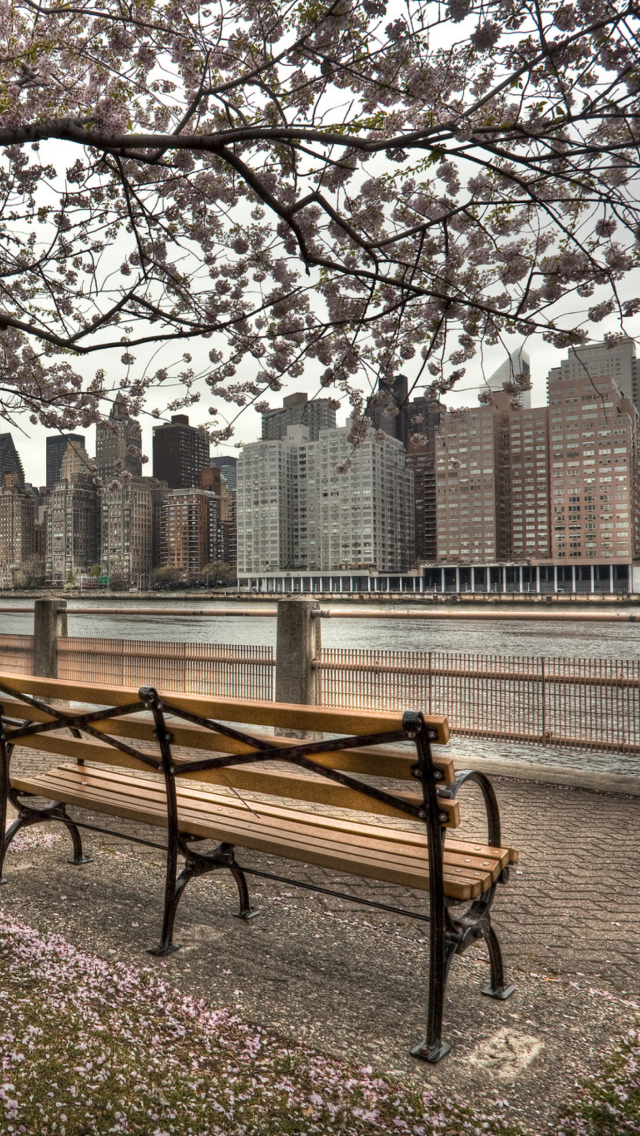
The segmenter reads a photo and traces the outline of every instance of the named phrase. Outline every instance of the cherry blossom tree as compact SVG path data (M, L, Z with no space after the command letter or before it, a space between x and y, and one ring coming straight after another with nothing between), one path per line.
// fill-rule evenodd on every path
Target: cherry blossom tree
M616 313L622 328L640 304L620 297L621 280L638 262L640 211L638 202L640 60L638 7L621 0L220 0L1 0L0 117L0 414L26 410L44 426L68 429L96 422L116 387L137 414L150 387L170 380L180 388L169 408L194 404L209 387L208 431L218 443L232 436L228 410L256 404L310 367L322 386L351 400L355 441L362 436L362 415L371 391L383 403L394 375L403 370L436 394L451 390L481 342L538 334L559 347L585 342L591 323Z

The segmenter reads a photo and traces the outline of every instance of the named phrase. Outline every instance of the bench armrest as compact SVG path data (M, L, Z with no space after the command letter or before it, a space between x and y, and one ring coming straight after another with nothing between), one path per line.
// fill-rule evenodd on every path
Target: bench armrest
M499 808L496 796L491 782L484 773L473 770L462 770L457 773L454 782L450 786L438 788L438 796L446 798L455 799L461 787L468 781L475 781L481 788L487 816L488 844L493 847L497 848L501 847L501 830Z

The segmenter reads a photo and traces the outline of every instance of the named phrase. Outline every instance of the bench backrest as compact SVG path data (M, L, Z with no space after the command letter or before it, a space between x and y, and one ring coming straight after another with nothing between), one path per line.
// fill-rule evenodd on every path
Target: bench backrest
M308 737L280 736L277 731L291 731L319 737L384 740L384 735L409 735L405 717L399 712L325 708L161 692L161 712L158 721L139 701L142 690L0 673L0 700L9 735L20 721L57 724L56 732L22 733L15 743L83 763L87 761L149 772L161 758L159 739L163 721L169 734L167 741L176 778L242 791L257 792L285 798L388 816L407 817L407 809L395 806L389 796L405 802L414 816L423 803L423 792L416 792L416 749L380 744L323 749L322 741L316 741L310 753ZM445 746L450 737L445 717L430 715L422 717L432 741ZM436 777L444 787L453 783L455 776L451 757L432 754ZM441 822L449 828L460 824L458 802L440 797ZM361 775L398 781L392 789L371 795L370 784L356 780ZM95 707L105 707L105 717L77 720ZM232 764L192 768L230 754ZM271 762L274 749L280 751L277 764L269 768L263 762ZM413 782L414 790L408 790L405 782ZM208 729L204 722L220 724ZM290 750L292 759L283 762Z

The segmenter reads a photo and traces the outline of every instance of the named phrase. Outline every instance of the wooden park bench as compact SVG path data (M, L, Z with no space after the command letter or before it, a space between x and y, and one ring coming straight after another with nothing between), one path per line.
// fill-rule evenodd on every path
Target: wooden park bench
M146 843L152 842L88 824L68 815L68 805L167 830L166 869L164 916L160 941L151 952L162 956L178 948L172 939L176 909L188 880L213 870L229 869L238 885L241 919L252 918L246 875L262 876L430 922L430 967L426 1038L412 1054L435 1063L451 1048L441 1037L443 1002L451 958L482 937L489 953L491 981L482 993L502 1000L515 989L505 984L499 943L489 918L497 885L505 882L518 853L502 846L497 802L490 782L480 772L454 772L452 759L444 753L432 754L432 743L445 746L449 737L446 719L417 712L374 712L255 702L120 688L0 673L0 835L5 834L7 799L19 812L0 846L0 872L9 843L22 827L50 820L62 821L73 839L73 864L85 863L79 831L83 827ZM234 858L237 847L429 893L429 914L421 914L241 865ZM488 820L488 844L457 840L452 833L460 824L458 790L471 779L482 789ZM63 763L38 776L10 774L10 758L15 744L50 753ZM424 822L424 832L376 823L376 816ZM247 726L299 732L299 737L247 731ZM391 789L363 779L362 775L394 782ZM346 818L309 805L352 811ZM268 800L245 799L242 792L265 794ZM201 841L213 841L216 847L205 852Z

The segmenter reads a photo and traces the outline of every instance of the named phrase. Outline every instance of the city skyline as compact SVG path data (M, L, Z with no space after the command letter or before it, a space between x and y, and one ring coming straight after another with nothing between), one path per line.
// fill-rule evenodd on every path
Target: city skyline
M59 464L59 474L44 501L32 481L31 529L46 518L46 580L58 585L95 567L103 577L121 577L131 584L150 578L153 570L171 566L189 578L214 558L234 561L237 547L239 573L319 572L414 573L423 565L560 564L562 560L631 562L639 554L639 368L633 341L622 339L566 355L546 376L548 405L531 407L511 379L528 365L524 352L513 353L491 376L491 385L472 406L456 409L409 394L406 376L398 374L385 397L372 407L375 430L354 450L349 427L337 424L334 401L324 398L311 403L303 391L284 396L281 407L261 408L261 439L244 447L229 469L238 491L228 485L203 433L181 413L154 427L152 466L142 467L135 449L139 428L116 398L109 425L98 429L95 466L107 483L126 466L131 479L99 496L91 474L94 460L77 436L69 436L62 460L56 434L47 439L49 481ZM10 433L3 434L1 482L9 469L20 490L25 479L21 459ZM15 552L0 551L15 569Z
M521 342L512 337L504 343L485 348L467 364L467 372L455 389L446 396L447 406L458 406L474 400L479 392L510 353L518 349ZM16 416L17 428L8 425L23 461L27 481L37 486L46 484L45 439L52 431L40 426L33 426L25 414ZM542 341L539 336L527 342L527 350L531 358L532 380L532 406L546 405L546 382L549 369L558 365L565 352ZM140 416L142 451L150 461L142 468L145 476L149 471L152 459L152 430L163 420L169 421L171 413L166 411L166 393L160 388L150 396L147 410ZM239 451L233 442L243 440L247 443L261 439L262 417L260 412L248 408L237 424L238 433L227 446L212 447L212 456L238 456ZM295 390L306 391L309 398L339 397L339 393L332 390L325 392L319 387L318 377L310 368L308 373L298 378L282 391L285 396ZM208 421L206 391L202 391L202 402L189 410L193 424ZM95 426L77 428L71 432L85 435L85 445L89 454L96 455ZM344 401L338 413L338 425L343 425L349 413L348 405ZM279 397L266 395L267 400L275 409ZM421 392L417 387L411 397L419 396ZM153 415L156 410L163 416L160 420Z

